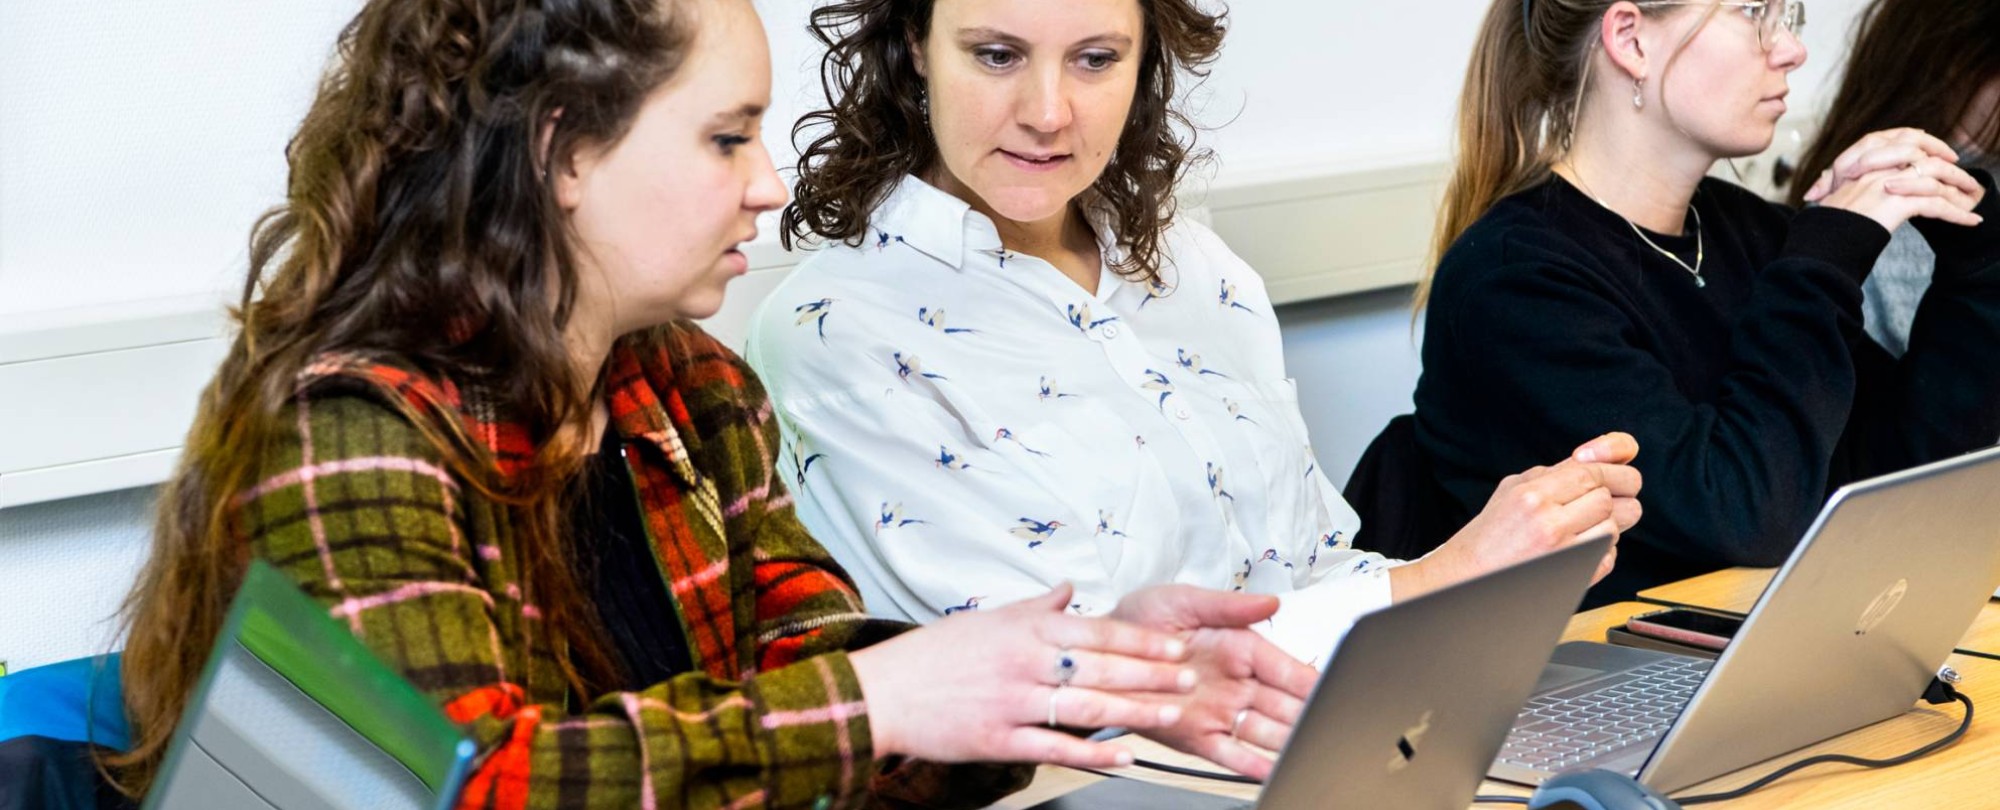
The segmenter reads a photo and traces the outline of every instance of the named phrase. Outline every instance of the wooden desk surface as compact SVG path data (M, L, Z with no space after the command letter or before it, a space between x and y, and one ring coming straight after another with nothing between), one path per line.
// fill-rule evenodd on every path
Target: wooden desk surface
M1742 799L1712 806L1740 808L1814 807L1840 809L1969 806L1990 804L2000 773L1991 765L2000 755L2000 729L1989 719L1976 722L1961 741L1924 759L1895 768L1868 770L1842 765L1821 765L1791 776ZM1683 791L1682 796L1728 790L1805 756L1835 752L1875 758L1899 755L1937 739L1956 727L1961 717L1958 704L1935 707L1921 705L1913 711ZM1093 774L1052 766L1041 768L1033 785L994 807L1004 810L1021 810L1102 779ZM1988 713L2000 710L2000 661L1953 654L1948 663L1966 677L1960 688ZM1657 608L1645 603L1622 603L1579 614L1571 620L1564 640L1602 640L1604 631L1633 614ZM1118 770L1118 775L1223 795L1254 799L1256 787L1171 775L1139 768ZM1216 767L1134 736L1124 742L1139 758L1211 770ZM1487 780L1479 789L1480 794L1526 795L1526 788Z
M1775 569L1757 568L1731 568L1642 591L1638 594L1642 599L1673 605L1681 605L1741 613L1748 613L1775 574ZM1989 600L1958 645L1959 649L2000 656L2000 603Z

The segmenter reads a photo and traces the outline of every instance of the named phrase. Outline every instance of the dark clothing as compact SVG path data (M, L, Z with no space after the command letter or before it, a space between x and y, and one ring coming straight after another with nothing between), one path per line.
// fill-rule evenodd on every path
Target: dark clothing
M1417 439L1414 416L1406 414L1393 418L1364 451L1346 485L1342 496L1361 518L1361 527L1353 539L1353 548L1377 552L1393 559L1415 560L1444 543L1470 520L1471 514L1439 484Z
M578 568L623 670L624 682L611 688L623 691L637 691L694 670L679 614L666 589L664 577L647 542L634 484L617 431L606 429L600 450L586 462L582 495L571 510L572 535L576 540Z
M1639 439L1645 519L1621 541L1618 569L1591 592L1590 605L1628 597L1640 589L1731 565L1774 566L1785 560L1831 491L1844 483L1975 450L2000 440L2000 200L1990 175L1978 173L1987 188L1977 229L1920 219L1915 223L1939 254L1935 283L1922 303L1907 354L1899 360L1865 336L1859 287L1890 235L1861 214L1823 207L1794 212L1721 180L1704 179L1695 196L1706 285L1644 243L1627 222L1558 177L1503 200L1462 235L1439 264L1430 305L1417 404L1417 437L1438 480L1473 515L1505 475L1564 458L1576 445L1611 430L1627 431ZM1691 265L1696 261L1696 219L1690 216L1683 236L1646 235Z
M0 810L131 810L137 806L100 777L92 752L96 747L86 743L29 734L0 742ZM109 755L116 753L105 749L95 749Z

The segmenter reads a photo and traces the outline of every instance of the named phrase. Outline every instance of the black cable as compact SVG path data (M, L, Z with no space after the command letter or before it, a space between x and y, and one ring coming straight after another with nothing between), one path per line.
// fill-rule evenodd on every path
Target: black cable
M1739 798L1772 783L1785 776L1815 765L1831 763L1849 764L1865 768L1883 768L1904 764L1926 756L1955 742L1966 734L1974 718L1974 705L1970 698L1940 681L1935 681L1932 690L1942 685L1943 699L1933 700L1928 693L1925 699L1934 703L1957 701L1966 707L1961 724L1950 734L1906 754L1886 759L1869 759L1839 754L1829 754L1810 757L1790 764L1734 790L1675 799L1681 806L1703 804Z
M1237 774L1222 772L1187 768L1141 759L1135 759L1134 765L1145 768L1173 774L1217 781L1241 784L1261 784L1260 780Z
M1840 754L1818 755L1794 762L1741 787L1729 791L1691 796L1673 800L1682 806L1710 803L1740 798L1800 770L1822 764L1835 763L1875 769L1897 766L1919 759L1956 742L1967 733L1974 717L1974 704L1968 696L1958 692L1942 680L1933 680L1923 699L1934 705L1955 701L1964 705L1965 713L1959 726L1949 734L1908 753L1887 759L1870 759ZM1242 784L1259 784L1258 780L1234 774L1186 768L1145 760L1134 760L1137 766L1178 775ZM1531 797L1519 796L1481 795L1473 797L1472 804L1508 804L1527 805Z

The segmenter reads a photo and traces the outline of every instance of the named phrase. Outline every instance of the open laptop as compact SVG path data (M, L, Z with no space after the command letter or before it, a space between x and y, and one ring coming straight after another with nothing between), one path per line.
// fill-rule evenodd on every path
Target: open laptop
M1489 773L1497 779L1535 785L1563 769L1602 768L1627 773L1660 792L1674 791L1910 710L1983 606L2000 578L2000 447L1845 486L1835 493L1759 600L1724 653L1714 660L1587 642L1562 644Z
M1323 671L1255 807L1285 809L1335 807L1462 810L1470 802L1509 725L1563 631L1611 541L1603 536L1364 616L1354 624ZM1240 808L1252 803L1125 779L1110 779L1037 806L1036 810L1133 810Z
M454 804L477 749L431 700L392 670L283 575L260 560L250 566L145 805L146 810L394 808L444 808Z

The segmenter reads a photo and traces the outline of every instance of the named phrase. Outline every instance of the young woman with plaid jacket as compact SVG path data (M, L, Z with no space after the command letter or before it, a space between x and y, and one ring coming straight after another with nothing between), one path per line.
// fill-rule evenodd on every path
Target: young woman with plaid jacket
M1069 615L1067 590L920 629L868 619L848 577L798 525L773 462L777 436L764 390L736 356L686 321L712 314L747 262L737 248L787 196L757 135L770 87L768 46L749 0L371 0L341 36L338 57L291 146L289 198L256 226L237 340L202 402L178 476L164 489L154 551L127 606L126 696L136 747L110 764L128 792L141 794L153 777L247 560L270 560L473 733L483 749L462 806L823 807L890 798L930 804L982 804L1021 784L1027 769L949 763L1046 762L1102 767L1129 761L1129 752L1054 728L1123 725L1168 738L1204 696L1290 718L1312 682L1245 628L1276 610L1274 601L1173 587L1134 594L1108 619Z

